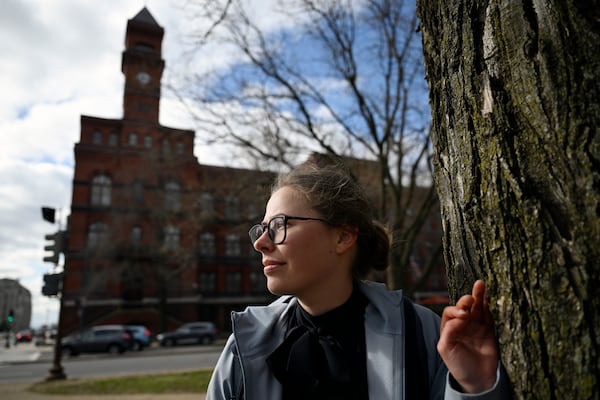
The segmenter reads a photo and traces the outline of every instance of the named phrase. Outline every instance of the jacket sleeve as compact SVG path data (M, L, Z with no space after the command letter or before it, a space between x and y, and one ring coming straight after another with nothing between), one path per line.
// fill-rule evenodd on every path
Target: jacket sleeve
M499 362L497 370L497 375L495 385L491 388L483 392L476 394L467 394L459 392L454 388L458 385L455 383L453 384L454 380L451 375L447 372L446 383L445 400L509 400L512 396L508 378L502 365Z
M206 396L206 400L239 400L243 399L243 377L239 358L237 355L237 347L232 334L228 340L218 360L208 385Z

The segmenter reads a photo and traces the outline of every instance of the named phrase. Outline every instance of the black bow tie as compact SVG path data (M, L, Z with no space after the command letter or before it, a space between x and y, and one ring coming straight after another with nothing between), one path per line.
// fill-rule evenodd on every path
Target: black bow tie
M311 398L319 386L333 385L341 387L350 383L350 372L349 368L351 361L338 342L333 336L321 334L320 329L316 327L312 321L304 315L304 311L298 306L294 317L300 319L299 324L291 329L283 342L267 359L267 363L276 377L284 387L284 399L298 399Z

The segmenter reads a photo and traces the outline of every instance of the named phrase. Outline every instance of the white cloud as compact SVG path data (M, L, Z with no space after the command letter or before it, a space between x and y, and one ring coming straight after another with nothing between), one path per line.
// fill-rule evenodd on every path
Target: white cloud
M123 77L120 68L127 20L135 16L144 5L141 1L108 2L52 0L7 0L0 5L0 83L3 93L0 97L0 215L0 277L17 279L32 293L33 309L32 327L57 320L58 301L41 296L44 273L51 271L54 266L43 262L45 240L44 235L56 231L59 227L42 220L41 207L48 206L60 209L63 227L70 207L73 175L73 147L79 139L81 114L115 119L122 116ZM169 42L178 18L179 9L173 6L173 1L156 1L148 3L149 10L166 30L163 46L167 69L172 61L168 58L180 51L178 44Z

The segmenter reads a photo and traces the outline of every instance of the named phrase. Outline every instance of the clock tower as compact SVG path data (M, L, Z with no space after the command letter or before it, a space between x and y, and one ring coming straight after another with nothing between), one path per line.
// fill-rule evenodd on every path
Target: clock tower
M123 120L147 121L158 123L160 94L160 83L165 63L162 57L161 49L164 30L156 21L145 6L137 15L128 21L125 40L125 49L122 54L122 71L125 76L124 103Z

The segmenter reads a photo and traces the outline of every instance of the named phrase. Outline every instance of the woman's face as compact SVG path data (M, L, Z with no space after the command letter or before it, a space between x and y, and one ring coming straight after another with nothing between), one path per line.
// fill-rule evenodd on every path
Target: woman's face
M263 271L266 277L268 289L275 294L293 294L301 299L321 296L344 282L351 280L349 267L340 262L338 246L341 229L332 227L321 221L309 220L288 220L287 225L287 235L285 240L282 244L274 245L265 231L256 241L253 247L262 254ZM306 198L301 195L298 191L290 187L283 187L273 193L267 205L263 223L267 224L273 217L285 215L289 216L323 218L315 210L311 209Z

